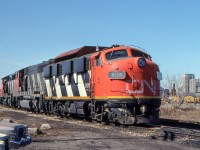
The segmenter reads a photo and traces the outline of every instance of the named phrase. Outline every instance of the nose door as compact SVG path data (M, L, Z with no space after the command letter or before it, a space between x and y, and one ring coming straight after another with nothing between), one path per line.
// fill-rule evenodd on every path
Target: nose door
M96 96L98 96L102 95L101 91L104 91L100 88L102 88L103 84L102 67L102 63L100 57L100 55L96 55L98 56L93 57L91 63L91 95L90 95L93 100Z

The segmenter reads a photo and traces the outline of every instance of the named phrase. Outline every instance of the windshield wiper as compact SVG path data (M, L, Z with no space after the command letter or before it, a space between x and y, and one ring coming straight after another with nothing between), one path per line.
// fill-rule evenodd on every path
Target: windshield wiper
M111 60L111 58L113 54L113 50L112 50L109 60Z

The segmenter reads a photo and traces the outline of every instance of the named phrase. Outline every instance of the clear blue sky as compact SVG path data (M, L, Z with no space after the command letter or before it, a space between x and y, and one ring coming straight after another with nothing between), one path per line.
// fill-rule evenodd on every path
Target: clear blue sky
M96 45L109 46L113 44L136 45L146 49L151 55L156 63L159 64L160 68L163 73L175 74L194 73L198 79L200 76L200 2L199 0L0 0L0 78L12 73L29 65L36 64L54 57L63 52L86 45Z

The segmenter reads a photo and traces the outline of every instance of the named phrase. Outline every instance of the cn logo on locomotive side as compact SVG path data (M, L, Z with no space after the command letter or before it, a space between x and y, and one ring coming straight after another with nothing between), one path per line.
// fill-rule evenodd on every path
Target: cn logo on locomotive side
M146 85L155 96L156 92L156 82L154 79L153 83L152 87L146 80L142 80L141 83L141 90L130 90L129 87L130 83L139 83L139 81L137 80L132 80L134 81L128 80L127 79L126 86L126 92L129 94L143 94L144 92L144 85Z

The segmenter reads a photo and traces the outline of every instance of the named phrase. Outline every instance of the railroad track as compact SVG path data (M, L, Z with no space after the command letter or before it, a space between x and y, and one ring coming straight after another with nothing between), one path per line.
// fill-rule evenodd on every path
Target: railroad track
M155 138L162 138L163 141L174 141L178 139L182 139L182 141L181 143L188 146L192 146L195 147L200 148L200 122L196 122L188 121L179 120L169 119L161 118L160 121L160 126L163 133L160 134L160 137L152 137Z
M150 128L159 127L163 127L161 126L168 127L172 127L183 128L187 129L200 130L200 122L187 121L179 120L172 119L160 118L160 123L155 125L156 124L150 124L140 125L136 125L138 127ZM73 118L79 120L83 120L83 118L82 117L78 117L74 116L76 117L70 117L68 118L67 116L68 120L70 118ZM1 105L2 107L6 107L11 109L15 109L16 111L16 108L8 107L10 106ZM48 116L55 116L54 114L48 115L50 114L45 114ZM124 128L125 128L128 126L126 125L120 125ZM44 113L40 113L38 114L42 114ZM23 110L22 108L21 110ZM92 121L91 119L90 121ZM119 125L118 123L117 125ZM136 126L134 125L132 125L134 126Z
M145 138L148 138L166 141L174 141L178 139L180 139L187 138L191 140L195 140L197 147L200 147L200 123L198 122L194 122L186 121L176 120L161 118L160 120L160 124L156 125L151 124L145 125L128 126L120 125L116 125L112 123L110 123L110 127L117 131L122 129L122 128L126 129L124 131L135 133L141 133L142 134L146 132L153 131L150 135ZM60 118L59 120L67 121L68 120L75 120L79 121L84 120L83 118L71 117L67 118ZM91 121L85 121L89 124L95 124L93 123L97 121L89 120ZM6 107L12 109L14 108ZM47 116L51 117L48 115L47 115ZM55 115L50 115L53 116Z
M178 120L170 119L160 118L160 125L164 126L177 127L182 128L193 129L200 130L200 122L196 122L188 121Z

